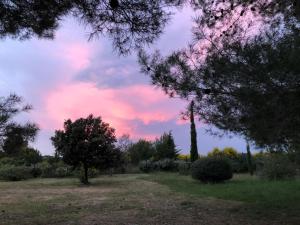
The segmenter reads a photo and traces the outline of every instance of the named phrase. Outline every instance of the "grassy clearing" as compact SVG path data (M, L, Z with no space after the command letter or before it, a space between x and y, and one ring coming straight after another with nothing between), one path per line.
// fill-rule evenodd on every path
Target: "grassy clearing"
M189 176L182 176L172 173L156 173L144 178L145 179L156 182L160 184L167 185L171 190L199 197L212 197L220 199L240 201L250 203L259 209L263 209L274 210L278 209L298 213L300 212L300 179L296 180L274 181L263 181L254 176L252 177L248 175L235 175L233 179L224 183L218 184L203 184L193 179Z
M250 198L259 199L259 193L245 194L235 194L244 186L248 188L257 181L242 177L234 180L230 183L222 184L218 186L200 184L187 177L174 174L159 173L147 175L140 174L134 175L103 176L91 180L93 185L87 186L80 185L77 179L39 179L17 182L0 182L0 224L6 225L15 224L29 225L34 224L48 225L57 224L88 224L120 225L131 224L194 224L269 224L298 224L298 217L283 213L282 207L276 211L276 216L254 218L251 213L240 210L248 208L248 202L255 204ZM290 186L288 190L293 192L294 199L286 198L293 204L299 204L299 181L294 184L287 185L283 184L283 188ZM261 194L268 203L270 195ZM262 182L261 188L269 186ZM268 192L261 189L262 193ZM281 199L275 195L275 199Z

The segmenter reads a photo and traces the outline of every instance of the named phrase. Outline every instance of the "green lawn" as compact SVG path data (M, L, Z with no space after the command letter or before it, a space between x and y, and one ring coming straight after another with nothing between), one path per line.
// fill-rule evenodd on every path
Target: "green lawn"
M180 176L174 173L158 173L145 177L144 179L153 181L168 186L171 190L193 196L202 197L212 197L220 199L242 201L242 202L251 203L253 207L262 210L274 210L278 209L287 211L290 213L300 213L300 179L295 180L275 181L263 181L254 176L246 175L235 175L232 180L219 184L203 184L193 179L189 176Z
M182 225L209 224L215 225L222 224L238 225L243 224L267 225L300 224L299 215L299 196L300 184L299 180L295 181L265 182L246 176L235 177L232 181L223 184L211 185L202 184L186 176L181 176L174 173L157 173L153 174L140 174L105 176L101 176L91 180L92 184L88 186L81 185L77 179L70 178L64 179L35 179L17 182L0 182L0 225L13 225L17 224L26 225L65 225L69 224L88 225L101 224L105 225L162 224Z

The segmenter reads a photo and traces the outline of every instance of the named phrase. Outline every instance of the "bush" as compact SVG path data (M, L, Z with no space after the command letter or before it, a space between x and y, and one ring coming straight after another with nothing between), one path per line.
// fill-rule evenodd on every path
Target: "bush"
M177 166L179 174L184 175L188 175L190 174L191 166L191 162L179 161L177 161Z
M41 175L41 177L46 178L54 178L55 176L55 172L56 168L55 166L51 164L46 161L44 161L38 165L42 172Z
M35 178L40 177L42 174L42 170L41 169L37 167L35 167L31 168L31 172L30 170L31 175Z
M143 160L145 161L141 161L139 165L139 169L143 172L148 173L156 169L156 166L154 162L150 160Z
M176 171L177 169L177 163L175 163L175 161L171 159L165 158L167 159L164 159L157 161L154 163L154 168L152 169L155 169L165 171Z
M62 167L58 167L55 169L54 176L58 178L68 177L73 175L72 172L71 168L66 166Z
M5 165L7 166L2 166L0 169L0 178L1 180L12 181L16 181L25 180L31 178L32 178L31 169L30 167L21 166Z
M276 154L271 154L267 155L262 159L261 163L260 168L258 171L258 175L262 178L272 180L283 179L287 179L294 178L296 175L296 166L290 161L286 155L278 154L274 153Z
M0 159L0 167L3 166L7 165L22 166L24 164L23 160L18 159L20 158L6 157L4 157Z
M230 163L231 163L232 169L234 173L243 173L248 172L248 170L247 155L244 153L240 153L242 154L238 154L236 158L233 158L229 159Z
M203 182L214 182L212 183L221 182L232 178L232 169L230 163L225 159L218 157L209 157L207 158L199 159L192 164L191 171L192 177Z

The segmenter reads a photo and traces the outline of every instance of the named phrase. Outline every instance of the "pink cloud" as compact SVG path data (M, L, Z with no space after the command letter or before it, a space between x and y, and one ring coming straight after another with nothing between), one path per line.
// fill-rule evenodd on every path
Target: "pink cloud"
M184 102L177 100L171 100L160 90L155 89L149 85L138 85L114 89L110 88L100 89L93 83L89 82L78 82L69 84L62 85L53 90L45 96L44 103L44 113L36 116L38 122L43 129L55 129L62 128L64 120L70 118L74 120L80 117L85 117L91 113L97 116L101 116L104 121L110 123L112 127L116 128L117 135L128 133L135 138L141 137L150 139L154 139L158 134L149 134L145 135L136 133L137 128L130 122L136 120L142 121L146 125L152 122L163 122L178 119L180 110L184 109Z

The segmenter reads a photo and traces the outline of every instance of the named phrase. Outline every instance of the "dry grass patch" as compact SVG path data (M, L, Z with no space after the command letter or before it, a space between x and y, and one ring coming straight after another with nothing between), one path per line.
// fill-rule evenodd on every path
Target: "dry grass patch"
M220 200L213 198L207 198L191 197L170 190L168 186L162 185L155 182L143 179L149 175L119 175L114 177L104 176L91 180L93 185L87 186L83 186L75 179L45 179L16 182L0 182L0 224L6 225L15 224L29 225L44 224L50 225L55 224L64 225L68 224L77 225L93 225L97 224L101 225L152 224L192 225L197 224L263 224L283 224L271 219L266 221L247 216L248 215L237 211L244 206L244 203L236 201Z

